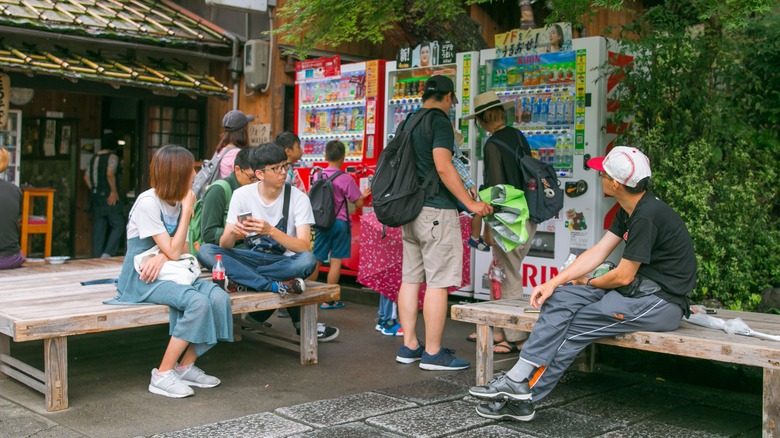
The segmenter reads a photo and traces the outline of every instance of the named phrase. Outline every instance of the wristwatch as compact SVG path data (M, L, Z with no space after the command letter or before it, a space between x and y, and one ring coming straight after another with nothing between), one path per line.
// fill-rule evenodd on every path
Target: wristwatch
M591 286L591 282L593 278L591 277L590 279L589 277L586 283L587 286L592 287L594 286Z

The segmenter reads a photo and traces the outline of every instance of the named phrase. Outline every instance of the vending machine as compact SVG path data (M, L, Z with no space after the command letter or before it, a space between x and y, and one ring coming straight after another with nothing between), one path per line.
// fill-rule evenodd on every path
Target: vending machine
M558 216L539 224L528 254L522 264L524 295L529 296L533 288L555 276L571 254L578 255L594 245L609 227L618 207L613 198L604 196L597 172L587 167L586 162L592 157L605 155L617 137L617 127L608 123L608 108L613 108L617 101L614 96L619 77L601 77L605 63L625 62L627 58L619 54L614 43L602 37L572 39L562 50L549 53L529 53L505 47L481 51L481 91L494 90L501 100L514 102L514 107L507 112L508 123L523 132L531 146L533 156L553 165L565 194L563 208ZM475 299L490 299L490 282L486 276L492 257L491 253L477 252L475 262ZM482 181L483 163L480 159L477 166L478 180ZM480 152L488 135L481 135L478 140ZM521 40L516 47L523 47Z
M340 56L296 62L295 113L295 132L300 137L303 156L295 166L308 189L313 174L328 166L324 156L326 144L332 140L340 140L345 144L346 154L343 171L351 175L362 190L370 185L369 180L383 146L384 127L385 60L377 60L341 65ZM342 261L342 274L357 276L359 256L360 217L363 209L357 209L350 212L352 227L351 257ZM370 198L363 204L370 206ZM327 265L322 270L327 271Z
M461 153L470 160L472 179L477 175L474 144L476 128L473 120L463 120L470 112L477 87L480 55L478 51L455 53L452 43L434 41L421 44L414 48L404 48L399 51L398 60L386 64L386 88L387 104L384 121L387 131L384 141L384 147L392 139L399 124L411 113L422 107L422 97L425 83L432 75L447 75L454 83L459 103L453 106L449 114L454 129L465 138L460 148ZM469 296L473 295L473 283L454 293L454 295ZM473 274L473 250L469 261L472 265L470 270Z

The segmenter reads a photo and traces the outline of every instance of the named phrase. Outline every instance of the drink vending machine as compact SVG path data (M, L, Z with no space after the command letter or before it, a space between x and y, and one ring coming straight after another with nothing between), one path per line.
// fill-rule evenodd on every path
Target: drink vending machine
M619 77L600 78L600 68L607 62L625 62L628 58L619 54L614 43L602 37L572 39L571 50L549 53L523 53L516 56L502 56L502 50L490 49L481 51L481 91L495 90L500 99L512 101L515 105L507 113L507 123L523 132L530 144L534 157L553 164L565 194L564 207L558 216L539 224L528 254L522 264L524 295L529 296L533 288L555 276L570 254L578 255L595 244L609 227L618 207L613 198L604 197L598 173L584 164L592 157L604 155L611 149L617 136L617 127L608 123L608 109L617 103L615 90ZM490 299L490 281L486 276L493 254L476 251L474 299ZM478 178L482 181L483 163L480 159L477 166ZM481 158L481 149L488 136L482 134L478 140Z
M425 62L412 62L404 63L402 59L386 63L386 86L387 106L385 112L385 124L387 131L384 141L385 146L393 137L398 126L411 113L422 107L422 97L425 83L432 75L447 75L454 83L459 103L453 106L449 114L454 129L465 137L460 147L462 154L470 159L472 178L476 177L477 172L472 139L476 136L476 128L473 120L462 120L470 113L478 83L479 52L470 52L454 53L452 44L446 42L440 43L435 41L417 47L413 51L425 53L426 47L430 47L430 65L422 66ZM469 296L473 295L473 283L453 293L454 295ZM473 251L472 249L471 270L473 274Z
M340 56L296 62L295 111L295 133L300 137L303 155L296 167L308 190L311 184L311 178L314 173L329 166L324 156L326 144L332 140L339 140L344 143L346 151L345 162L342 171L351 175L362 190L367 187L383 145L384 125L385 60L377 60L341 65ZM360 216L362 208L350 212L352 228L351 257L342 261L342 274L357 276L359 257ZM364 202L364 208L371 205L369 196Z

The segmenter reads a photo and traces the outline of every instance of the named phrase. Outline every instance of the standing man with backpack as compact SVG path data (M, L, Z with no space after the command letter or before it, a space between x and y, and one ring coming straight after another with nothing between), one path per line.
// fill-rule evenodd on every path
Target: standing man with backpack
M448 114L453 104L457 103L453 82L445 76L437 75L427 80L424 86L422 109L411 116L399 129L417 117L423 118L411 132L416 174L419 181L427 180L433 184L423 184L426 194L421 211L414 220L402 226L403 250L403 276L398 298L398 312L404 335L404 344L400 347L396 358L396 362L408 364L420 361L420 368L426 370L458 370L468 368L469 362L456 358L452 351L442 346L442 337L447 315L447 288L461 285L463 259L460 226L457 208L458 200L471 211L484 216L493 211L488 204L474 200L466 190L452 162L454 139L453 129ZM420 286L424 282L428 283L423 308L426 335L424 344L417 339L416 330Z
M84 175L85 182L90 191L90 209L93 220L92 247L92 257L97 258L106 258L115 256L120 243L125 233L125 216L123 204L119 197L118 188L120 179L118 176L121 172L121 165L118 157L115 153L119 148L119 138L115 133L107 132L101 137L101 150L93 156Z
M484 187L491 187L501 184L510 185L521 190L525 187L525 177L516 160L514 151L530 156L531 151L521 132L507 125L506 109L515 104L511 101L501 102L495 92L490 91L476 96L473 112L464 119L475 119L479 127L491 134L484 147ZM511 251L505 253L499 245L494 245L490 227L485 227L484 240L492 249L493 257L506 276L502 284L502 299L518 299L523 297L523 287L521 270L522 262L529 250L537 228L537 224L528 219L525 226L529 236L526 244L520 245ZM499 354L516 353L528 336L525 332L514 330L495 328L494 333L494 341L493 352ZM467 340L476 341L476 333L472 333ZM507 147L501 147L502 142Z
M351 226L348 203L354 203L357 208L361 207L364 199L371 194L368 188L362 193L352 177L340 170L344 163L345 153L345 146L340 140L332 140L327 143L325 149L325 157L328 163L328 167L320 172L318 177L313 184L309 194L315 218L315 236L313 252L317 260L317 266L309 279L316 281L320 267L324 261L330 259L327 280L327 284L337 284L340 278L342 260L351 256ZM345 303L338 301L331 301L320 305L320 309L334 309L343 307Z

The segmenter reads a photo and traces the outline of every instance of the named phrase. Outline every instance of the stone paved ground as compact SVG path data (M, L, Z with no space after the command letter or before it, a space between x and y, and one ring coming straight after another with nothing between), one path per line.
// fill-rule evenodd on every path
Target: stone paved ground
M621 372L605 371L589 374L573 371L569 372L550 396L537 404L536 419L527 423L488 420L480 417L473 411L479 401L466 394L474 379L473 369L413 384L397 386L332 399L315 401L215 423L157 435L153 438L238 437L276 438L289 437L346 438L356 437L485 438L518 437L572 438L581 437L620 438L648 437L669 438L761 437L761 398L759 394L749 394L652 380L636 375Z

